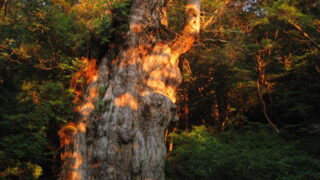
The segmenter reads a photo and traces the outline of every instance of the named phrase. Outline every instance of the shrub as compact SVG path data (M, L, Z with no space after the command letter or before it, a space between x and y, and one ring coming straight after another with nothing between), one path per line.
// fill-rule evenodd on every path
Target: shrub
M292 143L288 143L282 138L271 130L263 126L253 127L246 127L236 130L229 130L220 134L216 134L212 132L204 126L197 126L190 132L182 132L171 135L175 143L175 148L169 155L167 160L166 169L167 179L204 179L213 179L217 180L238 179L253 180L262 179L320 179L320 161L312 158L303 152L296 149Z

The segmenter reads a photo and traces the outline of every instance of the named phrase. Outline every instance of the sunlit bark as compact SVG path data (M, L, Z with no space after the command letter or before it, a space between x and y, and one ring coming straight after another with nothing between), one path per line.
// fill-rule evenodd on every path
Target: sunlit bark
M60 178L69 180L106 179L116 180L129 179L164 179L164 162L166 154L164 139L164 133L170 122L177 119L175 103L176 99L175 90L182 80L178 66L179 56L189 50L198 36L200 24L200 0L188 0L186 7L187 19L186 26L179 38L172 42L162 39L161 32L167 25L165 9L167 4L167 0L133 0L129 20L130 29L128 33L128 38L123 49L115 59L104 58L95 76L87 89L83 103L79 110L81 117L68 139L69 144L64 146L66 151L64 153L70 156L64 162Z
M316 41L311 38L309 34L304 31L301 26L298 25L298 24L291 20L288 20L289 23L302 33L304 37L308 39L314 46L320 50L320 46Z
M105 82L108 79L99 79L99 74L101 78L102 77L107 77L108 72L105 65L107 60L104 58L101 65L97 71L95 62L97 61L93 60L89 61L86 59L83 60L88 64L84 69L79 71L76 75L74 80L71 81L71 88L74 88L76 90L76 94L75 101L79 101L79 96L83 95L80 89L78 91L74 82L80 77L79 73L84 78L86 78L86 83L89 84L84 95L82 104L76 108L80 115L79 121L76 123L71 123L61 129L59 133L60 137L60 145L63 151L61 152L62 168L60 174L59 179L69 180L74 180L85 179L86 174L87 170L87 147L86 143L87 139L86 137L87 127L88 122L95 107L94 103L95 103L98 97L98 93L99 83Z
M257 56L257 66L259 74L259 76L257 82L257 89L259 98L262 105L263 111L265 117L268 122L277 133L281 132L280 131L276 125L274 124L269 116L267 108L267 105L263 97L262 90L263 87L265 87L268 92L268 87L266 87L267 85L265 70L265 65L262 59L261 54Z

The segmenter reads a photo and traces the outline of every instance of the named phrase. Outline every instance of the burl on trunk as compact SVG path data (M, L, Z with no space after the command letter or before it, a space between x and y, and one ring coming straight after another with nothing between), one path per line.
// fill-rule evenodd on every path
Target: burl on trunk
M129 20L130 28L124 49L113 59L108 59L108 55L104 57L98 69L93 73L86 91L83 102L79 109L81 117L72 130L65 129L60 132L62 145L64 149L61 155L63 162L59 180L87 180L91 179L100 180L106 179L115 180L138 180L142 179L157 180L164 179L164 166L166 151L164 140L164 132L171 121L176 119L175 90L182 80L178 66L179 56L189 50L198 35L200 26L200 0L188 0L186 4L187 21L183 32L173 41L166 40L161 37L161 32L165 30L167 26L166 7L169 0L133 0Z

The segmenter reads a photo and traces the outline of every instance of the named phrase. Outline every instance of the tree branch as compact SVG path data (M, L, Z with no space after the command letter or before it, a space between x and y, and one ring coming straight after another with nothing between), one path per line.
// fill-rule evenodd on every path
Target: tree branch
M289 23L302 33L303 33L304 37L305 37L316 47L320 50L320 45L315 41L303 30L301 26L298 25L298 24L291 20L288 20Z
M280 132L279 128L274 124L269 116L267 111L268 111L266 103L263 97L263 95L261 89L261 85L262 87L267 83L266 80L266 76L264 66L264 64L261 58L261 56L260 54L257 58L258 69L259 75L257 82L257 89L259 98L261 102L263 108L263 112L265 117L268 122L276 132L277 133L279 134Z
M217 9L213 12L214 16L213 14L206 22L204 22L201 28L203 30L207 29L207 27L208 27L216 22L218 19L225 11L231 2L232 1L228 1L228 0L224 2L224 5Z
M182 35L175 40L172 45L172 52L177 55L183 54L189 50L199 35L200 27L200 0L187 0L187 3L185 9L187 16L186 24L182 33Z

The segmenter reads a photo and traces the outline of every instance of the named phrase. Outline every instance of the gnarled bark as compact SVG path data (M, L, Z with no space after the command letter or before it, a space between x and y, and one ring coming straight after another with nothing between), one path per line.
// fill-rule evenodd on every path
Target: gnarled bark
M164 138L164 133L169 123L177 118L175 100L175 90L182 80L178 66L178 59L181 54L186 52L193 44L199 32L200 22L200 0L189 0L185 8L188 15L187 24L181 36L175 42L170 42L161 38L160 33L167 25L165 10L168 0L134 0L131 9L129 23L130 27L125 49L121 50L118 57L111 59L104 58L95 77L88 87L83 104L79 110L82 116L69 137L69 143L64 145L66 152L60 179L76 180L99 179L97 180L108 179L114 180L133 179L164 179L164 164L166 153ZM113 64L107 65L108 61Z

